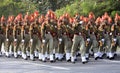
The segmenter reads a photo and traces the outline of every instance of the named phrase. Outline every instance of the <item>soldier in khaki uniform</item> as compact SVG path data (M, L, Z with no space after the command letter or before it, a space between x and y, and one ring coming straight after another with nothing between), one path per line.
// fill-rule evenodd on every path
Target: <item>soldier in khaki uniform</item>
M10 23L7 23L6 30L6 39L5 43L6 49L5 48L6 54L7 55L5 56L10 57L10 45L11 47L11 52L14 52L14 33L13 35L14 31L14 25L11 21Z
M27 57L30 56L29 51L30 47L29 46L30 37L29 30L30 26L29 17L28 13L27 13L24 18L24 22L22 26L22 32L21 33L22 37L21 35L22 39L21 43L22 49L22 58L26 60L27 60Z
M0 57L2 54L2 44L4 43L5 39L5 31L6 27L5 23L6 25L4 16L2 16L1 19L0 32ZM4 47L5 49L5 46Z
M53 55L53 47L54 49L53 42L54 44L53 39L55 33L53 33L58 31L55 30L57 25L55 26L56 25L51 22L51 14L55 14L51 11L47 11L49 12L47 13L45 22L42 24L41 32L42 42L43 43L42 46L42 55L43 53L42 61L46 62L44 61L46 61L45 56L45 52L47 52L47 48L48 48L49 52L48 52L50 55L49 54L50 58L50 62L55 62ZM48 45L49 46L47 46L47 45Z
M104 34L105 35L103 35L105 40L104 45L104 49L103 56L106 52L106 56L109 57L109 55L111 47L111 35L110 34L111 30L112 20L109 16L108 21L104 28L105 29ZM102 56L99 57L102 58Z
M83 27L83 21L80 22L80 18L78 16L75 20L74 24L73 25L74 35L73 39L73 43L71 52L72 56L71 57L71 62L74 63L75 63L75 59L76 53L77 48L79 47L81 55L82 62L83 64L87 62L85 55L86 51L85 42L85 40L83 36L83 32L82 34L84 28Z
M56 56L56 59L61 60L62 60L63 56L62 55L64 51L62 40L62 34L63 36L62 32L63 34L62 23L62 19L59 19L58 24L58 51L55 56Z
M86 50L87 53L86 53L87 54L86 57L87 59L89 59L89 54L88 53L89 53L89 50L93 50L94 53L94 57L96 59L98 56L96 55L98 51L98 42L97 42L97 37L96 37L96 34L97 34L97 28L94 22L90 20L87 25L89 25L88 28L89 29L87 33L88 33L86 38L86 46L87 46L87 50ZM91 48L91 49L90 49Z
M58 28L59 26L58 31L58 38L59 42L58 46L59 50L59 55L58 59L61 60L62 60L64 53L65 55L66 61L70 61L71 53L72 39L73 38L71 38L73 33L72 28L72 24L70 24L69 19L70 18L68 14L67 15L67 12L65 16L62 16L62 20L61 17L58 24L59 25Z
M38 20L39 34L40 32L39 37L38 48L39 48L38 52L39 54L39 58L38 58L41 62L42 59L42 55L43 57L42 52L42 44L41 40L42 42L41 35L41 31L42 23L43 23L45 19L44 15L41 15L39 19Z
M21 51L22 45L21 46L22 36L22 23L23 25L22 21L23 19L22 18L22 14L19 14L16 18L15 20L17 21L16 25L14 25L14 57L17 58L19 54L20 55L21 55Z
M55 15L52 15L51 20L51 24L53 24L53 28L54 26L52 35L53 37L53 53L55 56L56 59L58 56L58 35L57 37L58 32L56 31L58 31L57 24L57 20Z
M116 16L115 16L115 25L116 25L115 30L116 30L116 45L118 46L113 50L113 57L112 58L114 59L115 56L117 56L117 54L116 54L116 49L117 49L117 47L119 47L120 48L120 18L119 19L117 18L118 17L118 14L116 13ZM119 17L120 17L120 16Z
M99 32L98 33L100 37L99 40L99 49L98 54L100 59L102 59L104 54L106 53L108 57L108 55L111 47L110 34L109 36L110 32L111 23L108 22L109 19L111 19L107 14L106 12L102 18L102 21L98 29Z
M29 51L29 41L30 41L29 28L30 26L28 22L24 23L24 24L22 28L22 32L23 36L22 41L22 55L23 59L27 59L27 56L29 56L28 52L29 53L28 49Z
M96 59L97 58L96 54L98 51L98 44L96 35L97 33L97 26L95 24L95 17L93 13L91 12L90 11L89 16L88 20L89 18L88 22L85 27L86 27L86 35L85 33L86 37L86 49L87 47L86 52L86 58L89 59L89 50L93 50L94 54L94 58Z
M110 49L109 56L108 56L110 60L113 59L114 59L116 52L117 46L119 46L119 42L120 40L119 35L120 29L119 22L120 24L119 20L120 22L119 17L119 16L120 15L116 14L115 18L115 22L116 23L112 24L111 29L111 35L110 33L111 37L111 48Z
M40 47L37 47L41 44L38 42L40 42L39 38L40 34L39 28L37 24L35 23L33 23L30 27L30 33L31 39L30 40L31 44L30 49L30 59L33 60L34 60L34 54L35 56L34 51L37 50L39 51ZM38 45L38 43L39 43L39 44Z

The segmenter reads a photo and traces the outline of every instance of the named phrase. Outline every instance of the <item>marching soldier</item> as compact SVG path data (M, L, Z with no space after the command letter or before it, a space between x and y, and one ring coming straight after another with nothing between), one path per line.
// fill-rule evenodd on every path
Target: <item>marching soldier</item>
M93 49L94 55L95 60L97 60L98 56L97 54L98 52L98 48L97 35L98 31L97 30L97 26L95 24L95 17L93 13L92 12L89 14L89 18L90 20L88 24L91 26L89 26L90 32L90 40L91 48ZM87 38L87 40L88 40L88 39Z
M99 42L99 49L98 54L100 59L102 59L103 55L106 53L108 57L108 54L110 50L111 46L110 35L109 36L110 32L111 22L111 18L109 17L107 13L105 13L103 17L102 15L102 21L98 29L99 31L100 33L101 31L100 37L101 35L101 40ZM109 21L107 20L110 19Z
M58 21L58 52L56 52L55 58L59 60L62 60L63 56L64 55L62 55L64 50L62 40L62 35L63 31L62 26L62 21L61 17Z
M86 40L85 44L86 48L86 58L88 61L89 57L89 51L91 46L90 39L90 29L89 28L90 24L87 24L88 22L87 20L86 24L84 22L85 26L85 30Z
M5 33L6 25L4 16L2 16L1 19L0 32L0 57L2 54L2 44L3 44L5 40ZM4 48L5 48L5 44L4 43Z
M86 52L85 41L83 34L82 30L83 31L84 30L83 25L83 21L80 21L80 18L78 17L77 16L73 25L73 29L74 33L73 42L71 53L72 54L71 58L71 62L74 63L75 63L75 59L76 53L77 48L79 47L81 55L82 62L84 65L87 61L85 55Z
M28 13L27 13L24 18L24 22L22 26L22 33L21 31L22 37L21 35L22 39L21 43L22 49L22 58L26 60L27 60L27 57L30 56L29 51L30 47L29 46L30 37L29 28L30 28L29 17Z
M22 45L21 47L22 35L22 26L23 22L22 24L23 19L22 18L22 14L19 14L16 18L15 20L17 21L16 25L14 25L14 57L17 58L19 54L20 55L21 55L21 51Z
M43 43L42 46L42 55L43 53L42 61L46 62L45 55L46 50L47 52L47 48L49 49L49 52L50 56L49 54L50 58L50 62L55 62L53 55L53 46L54 48L53 43L53 37L55 33L53 33L57 31L55 30L56 28L55 24L51 23L51 19L49 18L51 18L51 14L53 14L53 12L52 11L48 11L48 13L47 13L45 22L42 24L41 32L42 42ZM46 46L48 45L48 47L47 47Z
M63 60L62 59L65 52L66 61L70 61L71 54L71 50L72 40L70 37L70 35L74 34L72 32L72 26L69 21L70 18L68 14L66 12L65 16L63 16L61 24L59 31L59 35L60 35L58 39L59 39L59 52L61 50L63 50L63 53L59 54L59 60ZM60 29L61 29L61 30L60 31ZM60 34L60 32L61 32L61 33ZM63 48L64 49L62 49L62 48Z
M105 35L103 35L105 40L104 45L104 50L103 54L106 53L107 57L109 57L109 53L111 48L111 35L110 34L111 30L112 20L109 16L108 21L106 24L104 28L105 29L104 34ZM99 57L102 58L102 57L103 56Z
M6 39L5 43L6 51L5 49L6 53L6 56L9 57L10 57L10 47L11 45L11 50L12 54L11 52L12 55L14 51L14 33L13 35L14 31L14 24L12 19L11 22L7 23L6 30Z
M97 34L97 27L96 27L94 19L95 19L95 17L92 12L89 14L89 21L87 25L88 27L86 29L90 29L88 30L88 33L86 38L87 54L89 52L89 50L93 50L94 54L94 58L97 59L98 56L96 55L98 51L98 42L97 42L97 37L96 37L96 34ZM86 58L89 59L89 54L86 55ZM88 44L88 45L87 44ZM91 49L90 49L91 48Z
M30 21L31 23L29 31L30 33L30 44L29 42L30 48L30 59L34 61L35 60L34 57L38 57L39 56L38 52L39 52L41 48L40 45L41 47L40 38L41 38L40 35L40 30L42 30L38 28L40 27L37 25L39 25L38 21L38 17L39 13L38 11L35 11L34 14L33 13L30 17Z
M30 29L30 33L31 37L30 42L31 42L30 51L30 59L33 60L34 60L34 52L36 49L36 47L38 44L39 37L38 39L39 32L37 24L33 23L32 25L31 23Z
M118 14L116 14L115 19L115 25L114 23L111 27L111 35L110 33L111 37L111 46L109 54L109 56L108 56L110 60L113 59L114 59L116 52L117 46L119 46L119 39L120 41L119 36L119 30L120 32L119 28L120 30L119 22L119 18Z
M116 44L119 48L120 46L120 16L116 13L115 20L116 29L115 27L116 33ZM113 60L114 58L117 54L116 55L116 50L117 49L113 50ZM119 18L117 17L119 16Z
M102 58L104 51L105 38L104 35L105 29L104 29L106 25L107 24L103 22L103 18L102 21L102 23L101 21L99 28L98 26L98 31L97 35L98 33L97 37L98 35L99 48L98 53L96 54L98 57L96 60L99 58Z
M38 58L41 62L42 58L42 55L43 57L42 52L42 44L41 40L42 42L41 35L41 31L42 23L43 23L45 18L44 15L41 15L39 19L38 20L39 34L40 32L39 36L39 40L38 44L40 45L38 45L39 51L39 58Z
M51 16L51 22L50 20L51 24L53 24L52 28L53 27L54 27L53 30L52 37L53 35L53 52L55 56L55 58L57 58L58 52L58 35L57 37L58 32L56 31L58 31L57 24L57 19L55 15L55 14L52 13Z

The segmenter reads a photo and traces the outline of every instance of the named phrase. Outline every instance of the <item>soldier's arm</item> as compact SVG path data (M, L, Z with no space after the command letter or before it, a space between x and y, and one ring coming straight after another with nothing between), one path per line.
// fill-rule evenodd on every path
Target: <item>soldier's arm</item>
M31 24L29 30L30 39L32 39L32 31L33 29Z
M6 26L5 34L6 38L7 40L8 38L8 26Z
M58 33L57 31L58 35L58 38L62 38L62 28L61 30L60 26L58 26Z
M16 30L16 26L14 26L13 29L13 36L15 40L16 38L16 32L15 34Z
M63 27L62 29L61 25L58 25L57 33L59 42L62 42L62 36L63 30L62 32Z
M24 24L21 28L21 36L23 40L24 38Z
M39 27L37 27L38 31L38 35L40 40L41 40L41 28Z
M45 23L43 23L41 29L41 38L44 39L45 39Z

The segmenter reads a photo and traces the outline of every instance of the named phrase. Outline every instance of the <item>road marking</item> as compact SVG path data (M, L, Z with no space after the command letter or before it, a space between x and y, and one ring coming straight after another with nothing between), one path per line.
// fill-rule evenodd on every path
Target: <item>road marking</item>
M0 64L16 64L14 65L23 64L27 64L39 66L52 68L53 69L57 69L66 70L70 70L70 68L67 68L58 66L54 66L42 64L39 64L30 62L26 62L14 61L11 61L7 62L0 62Z

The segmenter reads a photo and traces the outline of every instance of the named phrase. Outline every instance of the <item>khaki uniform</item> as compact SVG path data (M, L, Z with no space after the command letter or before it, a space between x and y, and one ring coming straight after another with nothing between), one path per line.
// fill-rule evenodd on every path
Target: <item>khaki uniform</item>
M71 61L72 62L74 63L75 61L76 51L78 47L79 47L81 55L82 62L85 63L87 61L85 56L86 52L85 42L84 37L82 32L84 28L82 27L84 26L78 23L75 23L74 26L74 30L73 28L74 32L73 43L71 53L72 54Z
M49 55L50 53L50 61L53 62L54 60L53 56L53 52L54 46L53 47L54 41L55 40L53 40L55 35L57 32L56 28L57 30L57 26L53 25L55 24L49 23L43 23L41 30L42 28L41 32L42 40L43 45L42 43L42 47L43 51L42 49L43 58L42 61L45 61L45 52L47 52L47 47L48 49L49 54L48 52Z
M96 53L96 56L98 56L98 58L103 56L104 50L105 39L104 34L105 30L104 29L104 25L103 24L105 23L102 23L98 28L98 36L99 48L98 53Z
M117 37L117 33L119 33L119 27L116 25L114 23L111 27L111 46L109 54L109 59L114 59L114 56L117 48L117 44L119 41L119 34ZM118 40L117 41L117 39L118 39Z
M19 25L16 25L14 28L14 57L17 58L19 54L20 56L21 54L21 46L22 34L22 29L20 28L23 28Z
M22 34L23 34L22 38L23 36L22 41L22 55L23 59L27 59L27 56L30 56L29 52L30 54L30 48L29 44L30 38L29 29L29 25L24 25L22 31L23 29Z
M4 43L5 39L5 26L2 26L1 24L0 29L0 57L2 54L2 44Z
M91 43L92 45L90 37L90 32L89 25L87 25L85 26L86 30L85 28L86 41L85 43L86 49L86 59L89 59L89 51L91 47Z
M10 56L9 52L10 54L10 45L11 47L11 52L14 52L14 38L13 34L14 26L12 25L8 25L6 28L6 40L5 44L6 48L5 50L6 52L6 56L9 57Z
M39 40L40 35L39 28L37 24L33 24L30 28L30 37L31 35L30 39L31 37L30 42L31 42L30 45L31 45L30 48L30 59L33 60L34 60L34 55L37 54L33 52L41 50L40 49L40 38Z
M66 61L69 61L71 56L71 52L72 42L73 33L72 28L69 23L67 24L65 24L61 25L58 31L58 36L59 34L58 38L59 42L58 46L59 50L59 60L61 60L62 59L64 54L66 55L65 58L66 56Z
M64 52L63 41L63 31L62 26L58 26L58 55L55 57L58 58L60 61L63 57Z
M99 56L102 57L102 56L105 52L108 58L111 46L110 33L111 27L110 29L111 26L110 25L106 25L105 28L105 30L104 35L103 35L105 40L104 45L104 51L102 55Z
M88 34L86 34L88 36L86 37L86 44L88 42L87 50L86 51L87 53L86 53L86 58L88 58L89 57L89 54L88 53L89 53L89 50L93 50L94 53L94 57L95 59L99 56L96 55L98 51L98 42L97 41L96 33L97 33L97 27L94 24L92 24L89 26L89 29L88 32L87 32ZM87 45L87 44L86 45Z
M116 28L117 32L117 37L116 35L117 41L117 46L120 47L120 26L118 24Z

